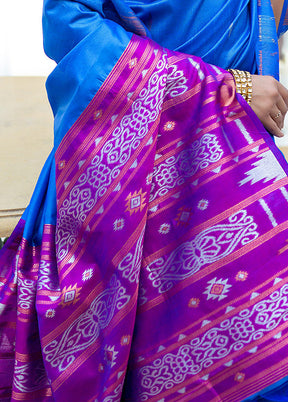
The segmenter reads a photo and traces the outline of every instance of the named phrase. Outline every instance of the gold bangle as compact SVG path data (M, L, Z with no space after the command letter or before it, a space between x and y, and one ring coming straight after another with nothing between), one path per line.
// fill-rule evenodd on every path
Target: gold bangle
M243 71L235 69L230 69L228 70L233 76L235 81L236 87L236 92L242 95L245 100L248 104L250 104L252 99L252 83L251 74L247 71Z

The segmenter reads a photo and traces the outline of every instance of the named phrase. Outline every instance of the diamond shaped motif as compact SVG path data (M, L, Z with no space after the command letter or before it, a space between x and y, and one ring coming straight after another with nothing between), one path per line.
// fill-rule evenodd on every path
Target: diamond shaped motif
M192 216L191 208L183 207L182 207L178 209L176 218L177 226L187 226Z
M138 208L141 204L141 198L142 197L139 196L131 198L130 203L130 207L131 209Z
M142 189L141 188L138 192L136 191L132 194L131 192L126 199L126 212L130 211L130 215L139 211L140 210L141 212L146 205L146 192L144 193L142 193Z
M66 285L63 289L61 298L61 302L60 304L62 307L69 306L69 305L77 303L79 301L79 297L81 289L81 287L79 288L78 289L77 284L73 285L75 286L70 285L67 289Z
M215 278L209 281L206 290L202 293L207 295L207 300L211 299L215 300L218 299L218 302L219 301L227 297L227 294L232 285L227 284L228 280L228 279L219 279Z

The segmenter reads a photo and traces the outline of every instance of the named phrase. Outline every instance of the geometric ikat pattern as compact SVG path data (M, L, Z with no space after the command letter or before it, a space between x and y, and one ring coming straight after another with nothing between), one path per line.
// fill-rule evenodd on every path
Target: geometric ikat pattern
M288 285L284 285L283 287L269 295L267 299L261 301L252 306L241 311L236 315L223 320L217 325L211 328L200 336L183 345L174 353L169 353L155 360L150 364L145 366L140 369L140 374L142 378L141 384L144 389L141 394L141 401L147 401L150 397L155 396L164 390L170 389L186 380L187 378L197 374L201 376L201 371L210 367L219 360L229 359L229 355L236 351L239 351L249 344L253 347L252 343L260 339L266 334L274 330L284 322L288 321Z
M202 231L191 240L184 243L174 250L169 255L158 258L147 266L148 276L155 288L157 288L159 293L166 292L179 282L190 277L196 273L205 265L215 262L232 253L238 247L244 246L257 238L259 234L257 231L257 225L254 221L252 216L248 216L246 210L241 210L228 218L228 222L222 224L218 224Z

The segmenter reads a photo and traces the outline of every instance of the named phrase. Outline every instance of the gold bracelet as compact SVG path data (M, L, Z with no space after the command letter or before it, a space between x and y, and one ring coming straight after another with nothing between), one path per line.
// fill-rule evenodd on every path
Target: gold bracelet
M228 70L233 76L235 81L236 87L236 92L242 95L245 100L248 104L250 104L252 99L252 83L251 74L247 71L243 71L235 69L230 69Z

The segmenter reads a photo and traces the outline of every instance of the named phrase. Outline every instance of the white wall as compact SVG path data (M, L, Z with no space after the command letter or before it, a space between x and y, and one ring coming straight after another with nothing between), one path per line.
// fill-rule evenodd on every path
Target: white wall
M55 63L48 59L44 53L42 43L42 28L41 24L42 4L42 0L9 0L7 1L1 0L0 25L0 76L14 75L18 76L29 75L47 76L54 67Z

